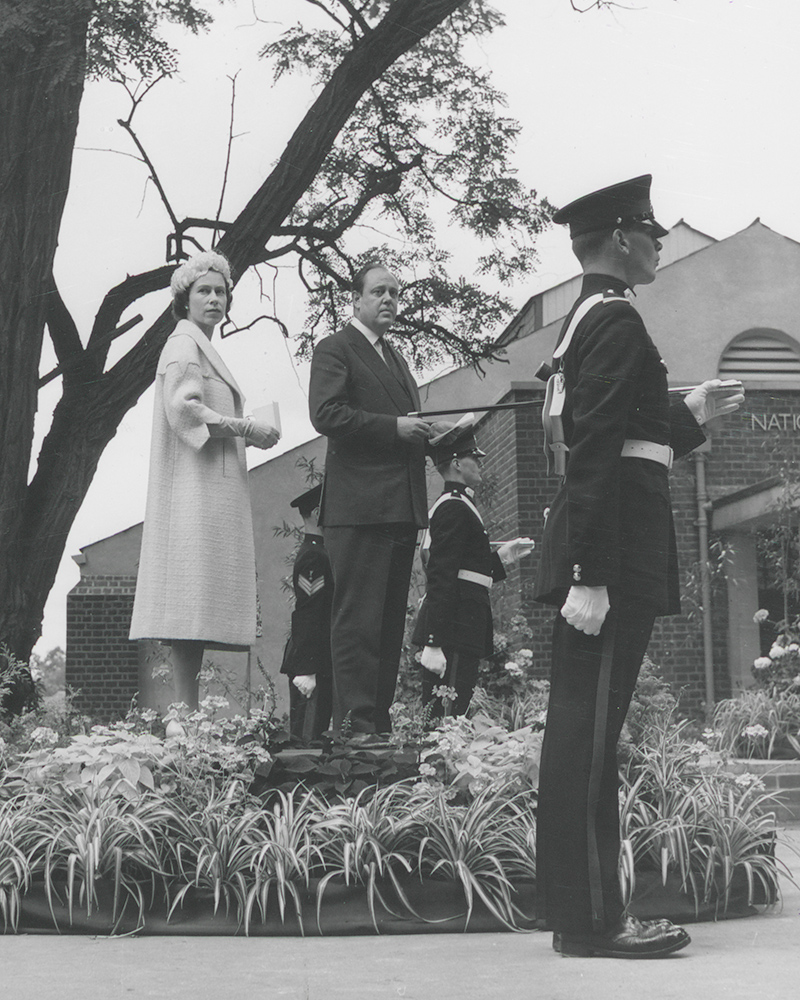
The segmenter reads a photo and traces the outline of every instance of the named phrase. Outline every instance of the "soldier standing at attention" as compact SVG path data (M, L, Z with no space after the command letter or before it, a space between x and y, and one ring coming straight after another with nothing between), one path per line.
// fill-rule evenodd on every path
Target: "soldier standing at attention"
M685 930L666 921L641 922L624 912L618 877L619 835L617 742L656 617L680 612L676 550L668 478L673 455L683 456L706 440L701 425L711 418L735 410L743 399L736 389L726 396L719 380L706 381L672 406L668 394L667 370L636 309L626 296L634 286L654 281L665 230L654 219L650 196L651 177L646 175L588 194L555 213L554 222L569 224L572 246L585 274L580 295L566 320L553 359L564 380L563 430L568 452L565 479L547 515L535 599L558 607L553 634L550 702L542 751L537 822L537 914L541 926L554 931L554 948L565 955L655 959L685 947L690 939Z
M505 579L507 567L532 551L533 541L524 537L507 542L493 553L482 518L474 502L474 489L482 482L481 459L486 455L477 445L473 431L474 417L430 441L433 461L444 481L444 491L429 512L430 526L422 541L423 560L426 564L427 586L412 638L413 644L421 646L423 705L429 704L434 698L433 689L438 684L456 689L455 715L463 715L467 711L477 679L480 661L493 652L493 629L490 594L493 583ZM431 711L432 718L443 715L443 702L437 698Z
M285 650L281 671L290 679L290 730L292 735L306 742L318 739L328 727L331 716L332 694L332 674L330 640L331 607L333 588L332 574L321 531L317 522L322 488L320 483L294 499L289 506L298 510L304 521L304 537L294 561L292 582L296 601L291 622L291 634Z

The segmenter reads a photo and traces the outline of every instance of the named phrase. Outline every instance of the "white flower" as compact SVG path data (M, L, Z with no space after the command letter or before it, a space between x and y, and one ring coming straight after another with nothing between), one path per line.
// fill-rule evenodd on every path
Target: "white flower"
M762 608L756 611L753 617L753 621L756 623L763 623L769 619L769 614L768 610Z
M770 648L768 656L774 660L775 659L780 658L787 654L788 650L784 647L776 643Z
M795 642L791 642L787 647L787 651L792 653L796 653L800 652L800 645Z
M769 730L759 724L754 724L746 727L742 732L742 736L753 739L762 739L769 736Z
M752 667L756 670L766 670L772 668L772 660L768 657L758 657L754 662Z
M523 661L532 662L533 658L533 652L529 649L524 648L519 650L517 655L519 659Z
M524 673L523 669L514 661L508 661L504 668L507 673L513 677L521 677Z
M744 773L736 776L734 779L735 784L743 788L751 788L754 790L760 790L764 788L764 784L759 776L749 773Z
M425 777L436 777L436 769L432 765L425 763L421 763L418 768L420 776Z
M31 741L46 744L55 744L58 740L58 735L52 728L41 726L35 728L31 733Z
M215 695L208 695L200 703L202 710L208 713L214 713L228 708L230 704L227 698Z

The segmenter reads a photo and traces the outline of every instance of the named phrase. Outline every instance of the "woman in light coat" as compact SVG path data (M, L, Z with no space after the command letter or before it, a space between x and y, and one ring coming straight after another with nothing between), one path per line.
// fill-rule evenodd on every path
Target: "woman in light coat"
M246 444L265 449L273 446L281 436L273 427L243 415L244 396L227 367L210 342L214 328L224 317L232 300L229 263L219 254L209 252L196 255L177 268L172 277L173 311L179 322L165 345L158 362L147 501L130 639L157 639L171 645L175 698L193 710L198 707L198 678L205 648L244 650L254 643L256 627L256 590L253 527L244 449Z

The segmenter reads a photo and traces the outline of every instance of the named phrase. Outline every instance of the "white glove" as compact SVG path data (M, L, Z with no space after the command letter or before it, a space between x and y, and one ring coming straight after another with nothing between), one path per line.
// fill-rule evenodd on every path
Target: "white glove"
M519 537L505 543L499 547L497 551L503 565L510 565L516 562L533 551L535 543L531 538L525 537Z
M280 433L272 426L250 416L241 418L233 417L227 417L220 415L218 423L209 424L209 431L212 437L224 437L239 436L244 438L247 444L265 450L275 445L280 439Z
M445 655L440 647L425 646L421 655L420 661L423 667L441 678L445 675L447 663Z
M740 385L732 386L727 390L720 392L715 392L723 382L719 379L712 379L702 383L685 396L685 403L699 424L702 425L713 419L735 411L744 400L744 394Z
M610 607L607 588L603 587L571 586L567 598L560 612L567 622L578 630L590 635L597 635L600 631Z
M316 687L316 675L298 675L292 678L292 683L304 697L309 698L311 697Z

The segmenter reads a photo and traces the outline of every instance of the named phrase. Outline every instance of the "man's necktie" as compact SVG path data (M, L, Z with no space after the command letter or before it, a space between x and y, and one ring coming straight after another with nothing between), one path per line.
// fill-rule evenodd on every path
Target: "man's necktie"
M391 345L386 341L384 337L379 337L377 343L380 348L384 361L391 372L402 386L407 389L408 387L406 376Z

